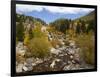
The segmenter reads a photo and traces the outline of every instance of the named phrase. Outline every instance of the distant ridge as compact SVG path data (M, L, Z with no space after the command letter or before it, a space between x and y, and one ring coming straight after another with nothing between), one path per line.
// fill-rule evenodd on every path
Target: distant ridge
M75 20L79 20L82 19L80 20L90 21L95 19L95 11L93 11L89 13L88 14L77 19Z

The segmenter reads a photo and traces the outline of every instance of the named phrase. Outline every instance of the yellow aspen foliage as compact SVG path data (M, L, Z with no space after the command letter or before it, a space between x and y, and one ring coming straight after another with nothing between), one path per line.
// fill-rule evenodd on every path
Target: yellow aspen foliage
M28 44L30 41L29 34L26 34L24 40L24 44L27 45L28 45Z

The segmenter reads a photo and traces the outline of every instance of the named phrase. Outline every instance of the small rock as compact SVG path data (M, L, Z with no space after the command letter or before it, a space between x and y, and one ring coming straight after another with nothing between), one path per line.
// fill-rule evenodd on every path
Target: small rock
M73 47L74 45L75 47L75 41L71 40L69 42L71 43L69 45Z
M76 63L73 59L72 62L74 65Z
M33 58L29 58L27 59L26 60L27 65L28 64L32 64L33 62Z
M67 56L69 54L63 54Z
M18 42L17 47L23 47L23 42Z
M74 60L80 61L80 58L79 54L74 54Z
M70 48L69 49L69 54L75 54L75 50Z
M52 54L59 55L57 54L61 53L61 51L57 49L53 48L52 47L50 51Z
M60 48L58 49L62 51L66 49L66 47L65 46L61 46L63 47Z
M59 54L60 57L61 55L61 57L65 55L63 54Z
M56 48L59 48L59 45L56 45Z
M18 64L18 66L16 68L16 72L22 72L23 64Z
M17 53L23 56L24 56L26 51L24 50L19 50Z
M70 65L68 65L64 67L63 70L70 70Z
M30 71L34 68L31 66L26 68L28 68L28 71Z
M60 62L62 60L58 59L55 59L55 61Z
M73 59L73 56L71 54L70 59Z
M53 61L50 65L51 69L52 67L53 69L56 64L56 62L60 62L62 60L58 59L57 59L53 60Z
M75 68L73 64L69 64L71 65L67 65L62 69L65 70L73 70L73 68Z
M36 66L37 64L36 63L32 63L32 66Z
M23 66L23 70L26 71L28 71L28 68L25 66Z
M38 58L36 62L34 63L38 64L43 62L43 60Z
M54 68L55 64L55 59L50 65L51 68Z
M65 44L61 38L60 40L59 40L62 45L64 45Z
M68 61L68 64L71 64L71 61Z

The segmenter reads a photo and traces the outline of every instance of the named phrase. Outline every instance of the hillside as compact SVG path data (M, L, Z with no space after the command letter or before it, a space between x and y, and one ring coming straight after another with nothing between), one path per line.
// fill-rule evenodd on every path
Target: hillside
M76 20L82 19L80 20L90 21L95 19L95 11L93 11L88 14L77 19Z
M42 25L47 25L44 21L38 18L32 17L33 16L28 16L17 14L16 15L16 22L21 22L19 21L26 23L35 23L33 24L40 23Z

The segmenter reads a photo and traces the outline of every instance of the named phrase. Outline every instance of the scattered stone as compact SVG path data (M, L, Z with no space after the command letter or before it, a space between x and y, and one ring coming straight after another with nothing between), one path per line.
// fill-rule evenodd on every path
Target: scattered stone
M18 43L16 47L16 53L22 55L20 56L24 56L26 51L27 51L27 47L23 45L23 43L22 42L18 42Z
M55 64L55 59L50 65L51 68L54 68Z
M56 45L56 48L59 48L59 45Z
M53 54L57 55L62 52L58 49L52 48L51 48L50 52Z
M36 66L37 64L36 63L32 63L32 66Z
M70 48L69 48L68 52L69 50L69 54L75 54L75 50L74 50Z
M72 69L72 65L70 64L71 65L67 65L62 69L65 70L71 70Z
M22 72L23 64L18 64L18 66L16 68L16 72L19 72L17 73Z
M66 49L66 46L63 46L59 48L58 49L62 51Z
M80 52L80 48L77 47L75 43L75 41L69 39L67 35L66 38L64 38L64 36L59 35L59 38L58 38L52 34L50 33L48 36L49 40L55 39L53 38L55 37L59 40L62 45L60 46L61 45L56 45L56 48L51 48L50 51L51 55L50 53L50 57L42 59L40 58L33 58L35 57L27 58L24 63L25 64L17 63L16 61L16 72L31 71L47 71L51 70L49 71L67 70L71 70L82 69L86 69L86 68L88 69L93 67L92 65L90 68L90 65L87 65L84 63L85 64L81 63L80 64L81 58L79 54L81 51ZM24 46L22 42L19 42L16 47L16 52L21 54L22 55L26 55L24 54L27 50L27 46ZM65 45L67 44L63 41L65 41L69 44ZM67 39L67 42L66 40Z
M60 57L61 55L61 57L65 55L63 54L59 54Z
M68 45L72 47L75 46L75 41L71 40L69 42L71 43Z
M50 65L51 69L52 67L53 69L56 64L56 62L60 62L62 60L58 59L57 59L53 60L53 61Z
M71 61L68 61L68 64L71 64Z
M62 45L66 44L65 43L64 44L63 39L61 39L59 40Z
M32 71L33 67L34 66L27 67L28 69L28 71Z
M28 71L28 68L25 66L23 66L23 70L26 71Z
M70 59L73 59L74 58L71 54L70 57Z
M38 64L43 62L43 60L38 58L37 59L35 63Z
M72 63L75 64L76 63L75 60L72 60Z
M29 58L27 59L26 60L27 65L28 64L32 64L33 62L33 58Z
M17 53L23 56L24 56L26 51L24 50L19 50Z

